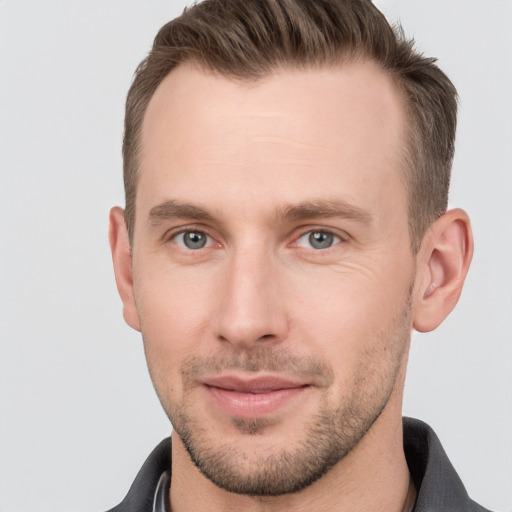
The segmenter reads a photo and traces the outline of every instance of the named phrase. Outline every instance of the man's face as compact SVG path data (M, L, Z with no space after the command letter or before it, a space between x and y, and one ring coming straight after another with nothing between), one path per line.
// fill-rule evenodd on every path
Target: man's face
M281 71L254 85L242 84L183 64L165 79L150 102L143 125L140 181L138 185L132 262L138 319L131 323L143 333L148 364L155 388L179 438L174 439L175 448L186 447L194 463L217 485L234 492L275 495L300 489L314 481L352 450L387 409L399 402L411 326L410 302L415 270L408 229L406 190L400 176L405 118L399 97L390 79L369 62L329 70Z

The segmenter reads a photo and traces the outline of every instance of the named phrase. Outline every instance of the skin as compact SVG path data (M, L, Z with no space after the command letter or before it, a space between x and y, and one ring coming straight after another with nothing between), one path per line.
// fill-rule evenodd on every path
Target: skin
M407 219L407 198L400 168L406 120L402 100L391 79L370 62L358 62L334 70L280 70L256 84L244 84L183 64L167 76L152 98L143 123L141 169L137 192L135 232L131 251L121 208L112 209L110 237L116 275L127 324L143 333L148 368L160 399L175 428L173 439L173 470L170 498L173 510L332 510L405 511L414 495L402 447L401 406L411 329L432 330L446 317L457 301L471 259L472 241L468 218L462 210L451 210L435 222L424 238L419 254L412 254ZM346 449L324 475L298 492L262 498L228 491L200 472L188 454L182 440L191 435L199 455L222 452L236 476L251 477L270 461L300 453L319 416L329 418ZM291 380L301 387L268 411L262 408L234 407L230 393L226 410L205 383L220 376L250 382L254 378ZM200 232L208 240L204 248L187 248L183 232ZM332 245L322 250L311 245L311 232L333 234Z

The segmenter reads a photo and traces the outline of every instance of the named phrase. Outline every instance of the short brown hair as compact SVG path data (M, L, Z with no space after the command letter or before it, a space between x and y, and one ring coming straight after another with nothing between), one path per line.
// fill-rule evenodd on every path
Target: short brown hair
M147 105L160 83L181 62L194 62L207 69L235 79L250 81L260 80L281 66L299 68L331 66L356 58L373 60L394 79L403 97L409 123L405 148L404 173L409 205L409 223L412 246L416 252L428 225L446 211L455 137L457 106L457 93L449 79L435 64L436 59L424 57L414 49L413 41L406 40L400 27L393 29L379 10L368 0L206 0L184 10L183 14L163 26L157 34L151 51L138 67L127 97L123 146L124 178L126 201L125 217L131 241L133 236L142 124Z

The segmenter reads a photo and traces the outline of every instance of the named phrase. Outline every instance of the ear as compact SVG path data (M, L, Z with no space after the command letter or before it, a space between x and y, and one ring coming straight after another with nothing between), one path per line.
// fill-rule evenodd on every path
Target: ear
M134 293L132 267L132 260L129 239L125 221L123 208L115 207L111 209L109 217L109 239L112 255L116 282L119 294L123 303L123 315L127 324L134 329L140 331L140 321L136 305Z
M455 209L447 212L435 221L425 236L418 254L417 283L415 294L415 301L413 325L416 330L422 332L428 332L437 328L453 309L458 301L471 261L473 253L473 238L469 218L463 210Z

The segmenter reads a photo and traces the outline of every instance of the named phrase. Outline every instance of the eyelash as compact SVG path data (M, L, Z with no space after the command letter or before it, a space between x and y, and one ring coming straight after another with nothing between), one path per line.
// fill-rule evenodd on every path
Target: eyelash
M172 242L180 248L181 250L193 252L195 250L190 248L184 247L177 243L176 239L177 240L180 235L184 235L188 233L192 233L203 236L207 238L206 244L211 246L211 242L216 240L212 236L208 234L205 230L201 228L197 228L193 226L188 226L177 231L167 232L163 239L164 243L167 242ZM220 245L217 241L217 246L221 246ZM200 248L206 248L205 246Z
M317 252L321 252L328 251L338 245L342 242L346 240L343 236L332 230L327 229L323 228L312 228L314 229L309 229L301 234L300 236L295 239L294 245L300 248L307 249L305 250L311 249ZM331 242L327 247L319 248L321 247L311 247L313 240L311 240L312 235L316 234L321 234L327 237L327 240ZM304 247L300 245L300 241L308 236L309 247ZM324 240L315 240L321 244Z
M316 253L325 253L329 252L339 244L347 241L349 237L345 232L341 233L336 230L318 227L308 227L308 229L303 228L298 236L294 237L292 242L288 246L295 247L302 250L310 250ZM172 242L181 250L187 252L195 252L204 249L211 248L213 241L218 248L222 245L201 226L188 226L175 231L167 232L164 237L164 242ZM307 236L310 236L315 233L320 233L328 237L332 237L333 242L325 248L305 247L300 245L300 241ZM196 248L186 247L184 242L180 243L177 242L178 236L192 233L206 237L205 246ZM320 239L319 243L323 242Z

